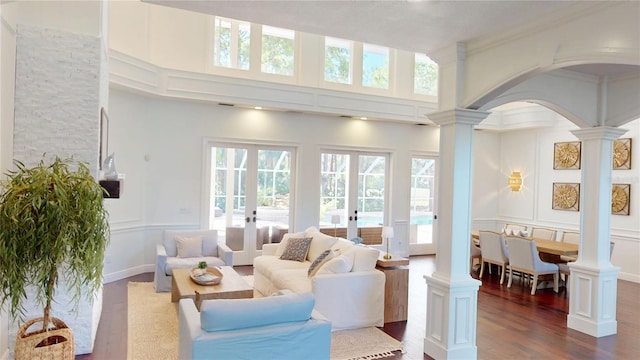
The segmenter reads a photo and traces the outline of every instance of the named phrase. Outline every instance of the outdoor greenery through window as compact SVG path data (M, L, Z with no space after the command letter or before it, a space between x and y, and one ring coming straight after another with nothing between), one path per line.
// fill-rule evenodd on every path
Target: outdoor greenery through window
M214 63L216 66L248 70L250 63L250 23L215 17L214 42Z
M362 80L362 86L383 89L388 89L389 85L389 48L370 44L363 44Z
M432 158L428 158L412 157L411 177L410 222L412 231L411 234L410 243L432 243L432 230L433 222L435 182L436 161Z
M290 76L294 76L295 44L295 31L263 25L262 30L261 70L265 73Z
M325 81L347 84L352 84L351 74L352 72L351 66L352 46L353 42L351 41L327 37L325 37L324 77Z
M420 94L437 96L438 88L438 68L437 64L424 54L415 53L414 78L414 91L416 94Z

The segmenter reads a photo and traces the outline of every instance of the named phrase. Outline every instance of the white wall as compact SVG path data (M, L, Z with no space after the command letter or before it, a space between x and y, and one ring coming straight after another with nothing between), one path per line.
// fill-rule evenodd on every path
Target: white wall
M155 246L160 240L161 230L169 228L198 228L207 224L201 224L203 202L202 191L204 138L252 143L283 144L298 148L295 210L296 228L301 229L317 224L319 208L319 154L322 148L343 148L389 152L391 156L391 191L392 203L390 221L409 220L408 200L409 196L411 155L421 153L434 154L438 149L438 130L434 127L355 120L336 117L285 112L272 112L173 99L141 96L111 88L110 95L110 151L115 152L117 171L126 175L121 199L109 200L112 229L112 240L107 253L105 272L107 281L124 277L144 269L151 271L154 262ZM393 243L399 249L405 250L409 239L404 239L404 244Z

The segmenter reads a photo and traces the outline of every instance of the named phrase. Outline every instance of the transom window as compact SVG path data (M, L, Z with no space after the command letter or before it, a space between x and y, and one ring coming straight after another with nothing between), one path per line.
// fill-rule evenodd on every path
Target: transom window
M290 76L294 76L295 44L295 31L263 25L262 28L262 45L261 68L262 72L273 74Z
M420 94L437 96L438 86L437 88L438 80L438 68L437 64L424 54L415 53L414 74L414 91L416 94Z
M383 89L388 89L389 85L389 48L370 44L363 44L362 80L362 86Z
M217 66L244 70L248 70L250 65L250 23L217 17L215 18L214 55L214 65Z
M338 39L337 38L325 37L324 81L346 84L352 84L352 55L353 41Z

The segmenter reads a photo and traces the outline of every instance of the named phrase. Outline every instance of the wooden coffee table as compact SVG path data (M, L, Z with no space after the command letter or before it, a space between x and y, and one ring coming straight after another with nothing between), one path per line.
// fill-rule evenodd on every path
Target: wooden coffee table
M223 266L219 268L223 276L221 283L217 285L205 286L197 284L192 280L189 274L190 269L173 269L172 283L171 302L177 302L183 298L189 298L193 299L199 311L201 301L211 299L228 299L253 298L253 289L231 266Z

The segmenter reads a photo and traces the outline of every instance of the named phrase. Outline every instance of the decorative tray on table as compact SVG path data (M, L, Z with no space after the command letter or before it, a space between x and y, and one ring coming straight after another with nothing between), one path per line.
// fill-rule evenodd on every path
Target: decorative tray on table
M190 276L193 281L197 284L207 286L212 285L216 285L220 283L223 277L223 275L219 269L211 267L207 267L205 272L202 274L202 269L194 268L190 270Z

